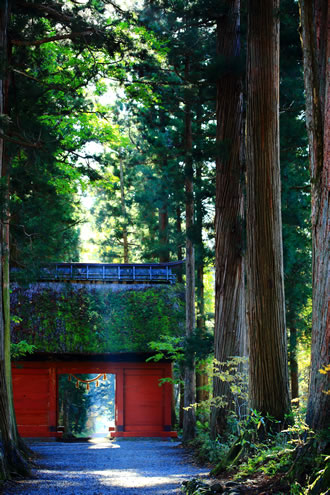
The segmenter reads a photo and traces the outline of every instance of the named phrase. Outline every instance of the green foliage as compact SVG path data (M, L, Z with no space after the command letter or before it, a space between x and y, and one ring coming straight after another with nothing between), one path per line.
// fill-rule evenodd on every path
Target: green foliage
M264 417L256 411L250 411L249 415L242 420L236 417L231 418L240 426L231 429L231 434L226 438L211 439L208 423L197 423L197 437L191 444L197 458L203 462L209 462L217 467L212 472L225 472L244 486L245 482L249 487L249 480L253 477L271 482L273 478L276 484L286 487L291 486L290 494L305 495L314 495L325 494L329 484L329 456L319 451L320 440L323 445L329 445L329 432L322 432L322 436L315 434L304 421L304 412L296 407L288 420L290 423L286 430L277 431L277 423L271 418ZM204 492L195 491L190 488L183 492L192 494ZM273 428L269 427L273 422ZM218 466L222 466L220 471Z
M157 352L154 356L148 359L148 361L152 360L152 361L156 362L162 359L167 356L171 358L176 364L178 364L184 361L184 354L183 337L163 336L157 341L153 341L149 342L149 348L153 351Z
M223 460L228 452L229 448L229 444L225 442L220 440L220 438L214 439L210 438L209 423L204 421L202 422L198 420L196 422L196 438L191 442L191 446L194 450L197 458L200 462L206 463L210 463L213 465Z
M245 415L241 413L245 408L248 398L247 357L234 356L225 363L221 363L213 358L211 376L216 376L222 381L228 383L232 394L234 409L228 421L234 434L240 434L244 428L245 422ZM220 408L224 408L228 406L228 398L225 396L219 396L213 397L210 395L209 399L196 403L190 405L189 407L193 407L201 411L208 412L213 407Z
M10 40L16 40L9 50L8 99L5 103L7 115L2 119L5 134L12 137L5 141L7 162L3 170L10 176L11 248L11 264L26 267L27 280L32 280L37 272L39 263L49 261L78 261L79 232L76 227L82 220L79 210L79 193L86 188L86 183L100 178L96 163L98 159L97 153L88 151L88 143L95 142L110 145L118 140L117 129L109 117L109 109L94 99L95 95L100 96L108 90L104 79L116 71L115 59L119 57L123 46L132 48L133 38L129 33L129 28L120 25L118 9L110 18L102 2L92 0L79 4L75 2L51 2L50 6L38 0L27 5L13 3L11 7L10 30ZM145 36L145 44L151 44L150 37ZM69 32L73 34L72 39L66 39Z
M33 345L28 343L24 340L16 343L11 343L11 358L15 360L23 357L28 354L32 354L36 349L36 346Z
M179 336L183 331L184 315L182 297L179 287L171 287L147 288L143 290L125 290L113 292L111 290L78 288L64 285L57 291L50 286L41 288L36 286L30 290L16 287L13 291L11 303L13 312L20 318L12 323L12 337L14 342L24 339L30 344L35 345L39 351L56 352L118 352L129 351L144 352L148 350L148 343L160 335L169 336Z

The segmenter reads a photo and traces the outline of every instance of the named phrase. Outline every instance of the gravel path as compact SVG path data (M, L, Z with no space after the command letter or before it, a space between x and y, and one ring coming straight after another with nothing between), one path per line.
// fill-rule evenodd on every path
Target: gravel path
M94 439L89 442L82 443L36 442L30 445L35 452L40 455L37 468L32 479L7 483L3 495L16 494L33 495L39 493L45 495L61 494L66 495L101 495L105 494L118 495L172 495L180 493L180 485L183 480L208 473L207 469L199 468L190 463L188 454L177 442L154 439L150 440L142 439L123 439L112 441L105 439Z

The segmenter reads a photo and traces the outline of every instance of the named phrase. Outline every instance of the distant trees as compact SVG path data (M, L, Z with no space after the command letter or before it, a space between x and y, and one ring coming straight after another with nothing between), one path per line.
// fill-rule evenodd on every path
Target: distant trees
M298 29L299 23L299 6L289 0L281 3L280 52L280 146L283 236L285 298L286 304L286 324L289 335L288 342L288 351L291 387L291 399L297 399L301 394L299 383L302 367L298 360L302 342L308 342L310 334L310 318L309 309L311 305L311 256L310 201L310 179L308 163L308 143L304 120L300 118L305 108L303 72L301 64L302 56L301 46Z

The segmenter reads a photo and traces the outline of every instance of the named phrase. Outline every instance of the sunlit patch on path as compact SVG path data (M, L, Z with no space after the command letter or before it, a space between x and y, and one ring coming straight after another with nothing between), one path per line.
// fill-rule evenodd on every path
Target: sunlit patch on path
M5 488L4 495L15 494L28 494L43 493L49 495L55 494L72 495L78 495L82 494L97 495L109 494L114 495L157 495L178 494L181 482L194 476L206 474L207 470L195 466L189 462L186 452L180 448L177 442L158 440L137 439L110 441L103 439L94 439L87 443L66 443L48 442L32 443L32 449L42 456L39 460L39 468L35 470L33 479L10 483Z

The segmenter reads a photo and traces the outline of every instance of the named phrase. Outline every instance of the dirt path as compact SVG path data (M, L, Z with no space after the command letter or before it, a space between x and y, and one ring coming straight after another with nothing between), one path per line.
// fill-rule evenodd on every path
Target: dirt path
M101 495L105 494L118 495L163 495L180 493L179 487L183 480L196 476L206 474L207 470L195 466L190 463L186 452L181 448L177 442L157 440L148 440L142 439L109 441L105 439L95 439L87 443L70 443L48 442L32 443L31 448L42 457L37 460L39 468L35 470L33 479L7 483L4 490L4 495L15 494L33 495L39 493L45 495L61 494L66 495Z

